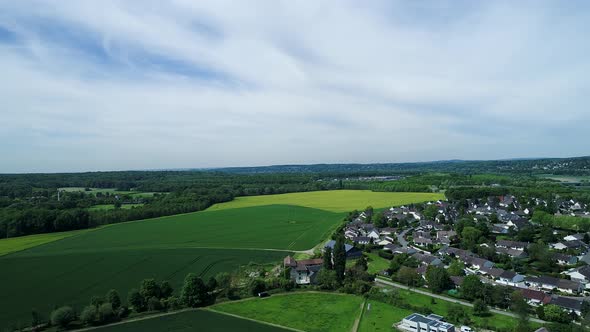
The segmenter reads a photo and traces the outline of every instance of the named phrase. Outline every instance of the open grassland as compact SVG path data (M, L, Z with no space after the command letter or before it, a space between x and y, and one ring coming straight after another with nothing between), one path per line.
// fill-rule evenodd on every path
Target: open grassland
M351 295L331 293L294 293L272 296L268 298L225 303L214 306L212 309L258 320L307 331L350 331L355 320L359 315L363 298Z
M399 322L404 318L413 313L412 311L405 309L394 307L391 305L377 301L368 300L359 325L359 332L392 332L392 324Z
M34 247L43 244L55 241L66 238L72 236L82 234L91 230L77 230L75 231L62 232L56 233L38 234L32 235L13 238L0 239L0 256Z
M363 209L370 205L375 209L441 199L444 199L444 195L440 193L377 192L366 190L335 190L333 191L322 191L256 196L239 197L229 202L217 204L207 209L210 211L276 204L295 205L319 209L336 212L347 212L357 209Z
M248 332L252 331L269 332L285 332L290 330L281 328L234 317L223 314L205 310L192 311L182 312L177 314L148 319L96 329L97 332L133 332L137 331L148 332L160 332L164 331L177 332L207 331L210 332L224 332L228 331L239 332Z
M368 263L368 270L367 272L372 274L376 274L380 272L389 268L390 266L391 261L379 256L376 250L373 252L363 254L366 256Z
M0 257L0 268L2 279L0 286L0 331L20 322L25 325L29 323L31 309L35 308L46 315L56 306L71 305L79 309L86 305L93 295L103 295L110 289L117 289L124 301L129 290L138 287L141 280L151 278L170 281L177 294L187 273L195 273L205 279L224 271L232 271L251 262L256 262L261 264L279 262L288 252L263 251L257 250L201 249L156 249L134 250L107 250L96 252L62 254L58 253L45 253L42 246L29 250ZM63 247L67 249L67 241L60 241Z
M95 205L88 208L89 211L106 210L111 210L115 209L115 205L113 204L102 204L100 205ZM130 209L140 207L144 205L145 204L124 204L119 208L124 209Z
M310 249L329 236L342 220L343 214L295 206L275 205L215 211L205 211L112 225L57 243L51 243L43 247L43 253L99 252L104 250L123 249L178 248L246 248L292 250L303 250Z

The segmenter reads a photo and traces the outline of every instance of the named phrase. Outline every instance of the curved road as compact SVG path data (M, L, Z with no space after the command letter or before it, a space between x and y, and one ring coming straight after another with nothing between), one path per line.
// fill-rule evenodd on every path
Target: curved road
M390 281L380 279L376 277L375 282L377 283L411 291L414 292L432 297L470 307L474 307L472 303L448 297L441 295L430 293L426 291L410 287ZM496 309L490 308L490 312L507 316L518 318L518 316L514 313L500 310ZM529 321L535 322L543 324L547 323L546 321L531 317L530 316Z

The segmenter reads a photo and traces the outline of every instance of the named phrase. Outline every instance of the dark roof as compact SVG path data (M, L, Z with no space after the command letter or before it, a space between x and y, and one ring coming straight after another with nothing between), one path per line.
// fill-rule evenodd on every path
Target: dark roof
M582 307L582 300L578 299L574 299L560 296L556 296L552 298L550 303L553 304L557 305L564 308L579 311L581 311Z
M457 286L461 286L464 280L464 277L460 276L451 276L450 278L455 285Z
M286 257L285 257L283 262L285 267L286 266L294 267L298 264L297 263L294 258L290 257L292 256L288 256Z
M522 289L521 292L524 298L531 300L536 300L543 303L547 304L551 300L550 296L545 293L544 292L530 289Z
M491 268L483 267L485 268L480 268L480 271L484 272L496 278L500 277L500 276L506 271L500 268Z
M520 247L525 248L529 245L527 244L529 243L516 241L504 240L498 240L497 242L497 246L501 246L510 248L511 247Z
M333 240L331 240L324 246L327 247L331 247L329 248L334 249L335 243L337 241ZM345 244L345 251L348 252L350 251L355 248L353 246L349 244Z
M351 240L354 242L371 242L371 238L369 237L353 237Z
M501 273L499 277L504 279L508 279L511 280L518 275L515 272L507 270L505 270L505 271Z

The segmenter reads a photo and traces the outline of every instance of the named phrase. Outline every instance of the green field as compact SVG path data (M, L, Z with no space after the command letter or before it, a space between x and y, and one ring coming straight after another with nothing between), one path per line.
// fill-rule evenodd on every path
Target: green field
M144 278L169 279L177 290L189 271L207 278L221 271L232 271L251 262L264 264L280 262L285 255L312 248L325 240L342 221L346 211L371 205L376 208L440 198L440 194L374 193L366 191L330 191L256 197L249 197L232 202L216 205L205 211L110 225L61 239L65 234L49 234L34 241L13 239L0 243L3 253L13 252L0 258L3 281L0 285L0 330L19 322L27 325L32 307L47 316L54 306L69 305L79 309L88 302L91 296L104 294L108 289L116 288L123 297ZM278 204L287 202L293 205ZM322 207L326 210L310 207Z
M66 238L71 236L76 235L89 231L90 230L75 230L77 231L60 232L56 233L38 234L32 235L13 238L0 239L0 256L10 253L23 250L37 246L43 244L55 241Z
M155 278L161 280L169 280L175 290L179 290L186 275L191 272L207 278L223 271L232 271L250 262L271 263L279 261L288 253L282 252L251 250L207 249L179 249L107 250L97 252L77 253L44 253L44 245L35 248L6 256L0 257L0 271L2 271L2 283L0 283L0 330L18 322L29 324L31 308L35 308L46 315L56 306L71 305L79 309L86 305L92 295L103 295L111 288L117 289L124 301L129 290L138 287L140 281L145 278ZM61 243L67 248L67 241L60 241L51 244Z
M432 297L407 290L397 289L393 289L398 293L399 297L409 304L420 307L427 307L433 311L437 315L447 316L450 305L459 305L468 312L475 326L488 326L492 329L508 329L516 325L518 319L507 316L498 314L492 314L487 317L479 317L471 315L472 309L446 300L436 299L436 303L432 304ZM391 328L391 325L395 322L399 322L408 312L408 310L396 307L375 301L369 301L372 305L371 311L373 308L373 302L377 303L377 310L378 314L372 316L384 315L385 320L378 320L368 315L363 315L361 322L361 326L367 328L367 330L360 329L361 332L366 331L384 331ZM537 328L541 326L536 323L530 323L533 327ZM387 310L386 306L391 307L391 311Z
M111 210L115 209L115 205L113 204L102 204L100 205L95 205L88 208L89 211L106 210ZM145 204L124 204L119 208L124 209L130 209L140 207L144 205Z
M393 307L392 305L384 303L378 301L368 300L359 326L359 332L381 332L385 331L389 332L393 331L392 326L395 323L399 322L404 318L413 313L412 311L405 309ZM367 309L370 304L370 310Z
M307 331L350 331L355 320L359 315L363 298L351 295L332 293L293 293L272 296L268 298L225 303L214 306L212 309L262 321Z
M391 261L386 259L379 256L377 252L373 252L369 253L365 253L366 258L367 256L368 266L368 270L367 272L372 274L376 274L380 272L389 268L390 266Z
M119 249L180 248L244 248L298 250L310 249L329 236L332 230L341 222L343 214L295 206L274 205L215 211L205 211L112 225L66 240L48 244L43 247L43 253L58 253L91 252Z
M334 191L321 191L258 196L238 197L232 201L214 205L209 210L218 210L247 207L278 204L287 205L295 205L337 212L347 212L357 209L363 209L370 205L376 209L434 200L444 199L444 195L440 193L417 193L395 192L375 192L367 190L336 190Z
M144 320L107 327L99 328L93 331L102 332L133 332L137 331L148 332L160 332L164 331L177 332L207 331L210 332L224 332L228 331L241 332L259 331L262 332L285 332L290 330L281 328L234 317L206 310L196 310Z

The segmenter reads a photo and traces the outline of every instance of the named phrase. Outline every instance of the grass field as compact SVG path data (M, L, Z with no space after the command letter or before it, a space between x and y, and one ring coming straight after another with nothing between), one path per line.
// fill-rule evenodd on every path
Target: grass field
M78 235L85 232L90 230L77 230L75 231L62 232L56 233L38 234L32 235L13 238L4 239L0 239L0 256L34 247L39 245L55 241L69 237L74 235Z
M377 301L369 300L365 306L365 310L361 319L358 332L382 332L386 331L389 332L393 331L392 326L393 324L401 321L405 317L413 313L412 311L400 308L396 308L391 305ZM367 309L370 304L370 310Z
M197 331L220 332L232 331L237 332L248 332L252 331L269 332L285 332L290 330L281 328L234 317L206 310L197 310L149 319L108 327L99 328L93 331L102 332L133 332L137 331L150 332L160 332L164 331L175 332L188 332Z
M366 258L367 256L368 266L368 273L375 274L380 272L389 268L390 266L391 261L386 259L379 256L377 252L373 252L369 253L365 253Z
M336 212L347 212L357 209L362 209L372 205L375 209L434 200L444 199L444 195L439 193L414 193L382 192L374 192L366 190L336 190L334 191L323 191L257 196L238 197L232 201L215 205L209 208L210 211L237 208L277 204L296 205Z
M103 204L101 205L95 205L88 208L89 211L106 210L111 210L115 209L115 205L113 204ZM124 204L119 208L124 209L130 209L143 206L145 204Z
M129 289L138 287L140 281L145 278L155 278L161 280L169 280L175 290L179 291L185 276L191 272L207 278L223 271L232 271L250 262L269 263L280 261L287 253L270 251L215 249L172 249L114 250L98 252L61 254L57 253L44 253L43 245L30 250L0 257L0 271L2 271L2 283L0 283L0 331L16 322L29 323L31 309L35 308L46 315L56 306L71 305L79 309L86 305L92 295L103 295L111 288L117 289L125 302ZM66 247L67 241L60 241Z
M214 310L225 312L289 327L307 331L350 331L355 320L359 315L363 298L357 296L331 293L292 293L294 294L277 295L262 299L254 299L243 301L226 303L214 306Z

